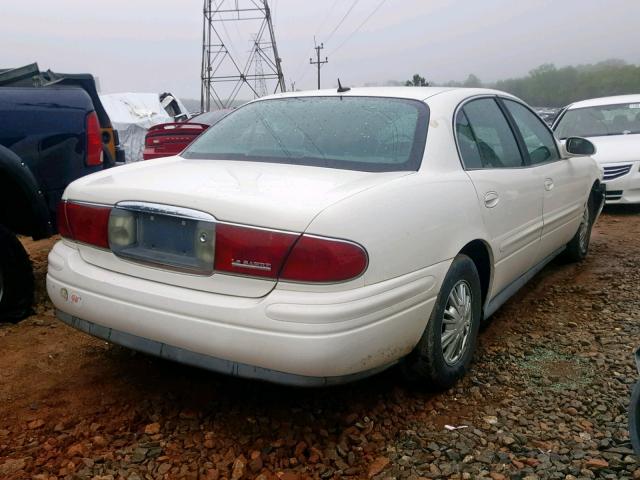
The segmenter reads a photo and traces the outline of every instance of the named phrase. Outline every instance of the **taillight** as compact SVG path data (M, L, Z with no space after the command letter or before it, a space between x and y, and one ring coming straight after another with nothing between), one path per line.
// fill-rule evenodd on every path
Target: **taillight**
M56 224L58 232L61 236L67 238L71 238L71 232L69 228L68 223L66 216L66 202L61 200L58 204L56 212Z
M90 112L86 118L86 143L87 147L86 166L98 166L103 164L103 153L102 136L99 121L96 112Z
M217 224L216 229L215 258L215 271L270 278L277 278L284 262L292 246L299 237L299 234L288 233L227 224Z
M111 207L70 202L60 202L57 213L59 233L64 237L80 242L103 248L109 248L108 231L109 218L111 210Z
M353 242L317 236L222 223L216 223L215 228L214 268L216 272L308 283L332 283L345 281L358 277L366 270L368 262L367 253L363 247ZM111 246L115 249L132 244L135 240L135 218L117 214L118 210L105 206L62 201L59 206L57 214L59 234L66 238L106 249L110 248L109 229L111 221Z
M321 282L326 283L346 281L360 276L366 269L368 262L368 257L364 248L357 244L351 242L320 237L305 234L298 241L289 255L280 276L282 280L305 282Z
M351 242L315 236L284 232L227 224L216 224L215 270L221 272L300 282L319 283L328 283L345 281L360 276L367 267L368 259L366 251L360 246Z

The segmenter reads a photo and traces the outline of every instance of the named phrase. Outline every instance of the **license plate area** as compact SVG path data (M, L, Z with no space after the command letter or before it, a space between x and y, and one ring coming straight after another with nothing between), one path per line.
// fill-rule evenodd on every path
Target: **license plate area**
M214 267L215 237L215 219L206 213L175 207L135 202L123 202L112 209L109 224L109 239L111 249L115 255L124 259L151 266L198 275L212 275Z

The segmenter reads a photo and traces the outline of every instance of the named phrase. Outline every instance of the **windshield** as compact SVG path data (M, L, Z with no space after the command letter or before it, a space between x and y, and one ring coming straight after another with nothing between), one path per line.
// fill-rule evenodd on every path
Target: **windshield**
M565 139L572 136L589 137L632 134L640 133L640 103L631 103L627 104L619 104L570 109L563 115L555 129L558 138Z
M257 101L235 110L200 136L181 156L188 158L236 160L306 165L375 172L417 170L423 155L428 123L428 108L423 102L402 99L370 97L298 97Z

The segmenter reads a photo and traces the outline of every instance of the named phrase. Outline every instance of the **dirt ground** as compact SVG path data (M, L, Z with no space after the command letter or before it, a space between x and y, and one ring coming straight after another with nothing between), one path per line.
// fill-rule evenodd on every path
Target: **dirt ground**
M640 208L607 208L594 229L590 257L580 265L551 264L494 316L482 335L472 372L456 387L440 395L414 391L401 384L394 370L348 386L317 390L294 389L221 376L128 351L77 332L56 320L44 287L47 253L55 240L25 242L34 263L38 287L35 314L16 325L0 325L0 478L67 479L170 478L208 479L401 478L633 478L640 479L640 466L629 448L626 414L630 388L637 378L632 352L640 343Z

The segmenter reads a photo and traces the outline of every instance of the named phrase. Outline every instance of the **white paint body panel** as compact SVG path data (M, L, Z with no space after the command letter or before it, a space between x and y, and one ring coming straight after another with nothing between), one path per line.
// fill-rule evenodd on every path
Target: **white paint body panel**
M126 262L108 252L62 240L51 252L47 288L56 308L89 322L210 356L297 375L321 377L348 375L395 362L414 349L426 326L441 285L453 259L470 241L479 240L488 246L493 265L491 287L485 303L556 248L550 248L571 232L576 206L584 206L591 187L601 173L591 159L560 160L547 172L540 169L465 171L460 164L453 129L453 116L458 105L470 96L500 93L478 89L385 88L353 90L346 95L388 96L424 100L430 108L430 122L423 162L417 172L371 173L313 167L233 161L187 160L176 157L121 167L83 178L69 186L63 198L110 205L126 199L168 204L204 211L224 221L346 239L361 244L369 254L369 266L362 276L348 282L325 285L287 283L215 274L210 277L190 276ZM544 178L570 172L575 178L554 197L545 197ZM552 220L557 212L562 218L562 233L547 232L550 239L542 243L545 215ZM502 200L490 213L481 198L490 188L499 192ZM76 292L82 299L80 306L64 300L60 289ZM331 90L294 95L337 95Z
M633 204L640 203L640 134L632 134L628 135L620 135L605 137L590 137L589 140L593 142L596 147L597 151L593 158L594 158L602 168L631 165L629 173L612 180L605 181L608 191L623 191L622 197L616 200L607 200L607 203L616 204Z

